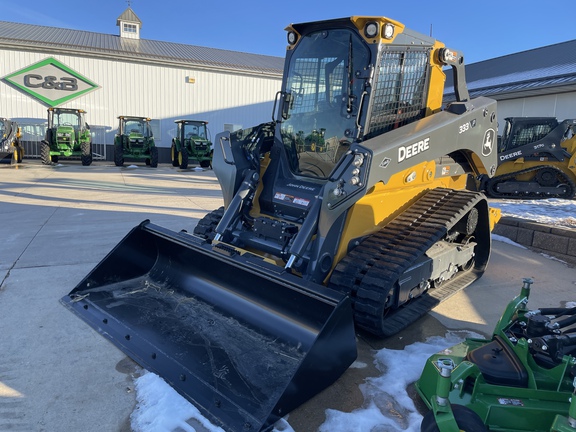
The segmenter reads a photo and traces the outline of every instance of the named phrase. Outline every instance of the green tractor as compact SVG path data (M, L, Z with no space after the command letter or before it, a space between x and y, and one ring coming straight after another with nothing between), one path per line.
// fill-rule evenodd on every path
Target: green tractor
M116 166L123 166L125 158L139 159L140 160L144 159L146 164L151 167L156 168L158 164L158 150L155 143L150 122L151 118L143 117L119 116L119 128L114 140L114 162Z
M189 120L176 120L177 128L177 136L172 140L171 151L171 159L173 167L179 167L182 169L186 169L190 160L196 160L202 168L211 167L213 150L211 141L209 135L209 131L206 126L209 123L205 121Z
M45 138L40 144L40 152L42 163L46 165L57 163L60 157L80 157L83 166L89 166L92 162L92 145L89 125L85 121L85 111L80 109L58 108L48 108L48 123Z
M20 142L21 134L21 130L17 123L6 118L0 117L0 163L21 163L23 159L24 151Z
M423 418L421 432L496 431L518 432L523 431L576 432L576 422L576 307L527 309L532 280L525 278L520 294L509 303L497 325L490 340L472 338L430 357L427 361L420 379L416 383L417 391L430 410Z

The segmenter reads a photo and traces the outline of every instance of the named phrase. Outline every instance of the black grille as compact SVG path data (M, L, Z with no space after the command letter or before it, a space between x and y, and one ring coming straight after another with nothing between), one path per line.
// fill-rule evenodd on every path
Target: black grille
M381 53L379 65L376 70L376 77L374 89L372 93L372 112L366 136L375 136L409 123L423 117L425 113L429 70L429 56L430 50L415 50L397 51L387 50Z

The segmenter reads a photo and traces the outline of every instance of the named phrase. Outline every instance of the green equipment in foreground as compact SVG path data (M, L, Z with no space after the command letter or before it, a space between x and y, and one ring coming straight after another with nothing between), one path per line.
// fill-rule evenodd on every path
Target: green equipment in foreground
M171 151L171 161L173 166L185 169L188 167L189 161L197 161L201 168L211 167L213 150L207 127L208 122L195 120L176 120L177 128L177 136L172 140Z
M431 432L478 431L486 430L507 432L532 431L561 432L576 431L576 400L574 396L576 365L576 307L566 308L547 308L528 310L527 306L532 281L525 278L520 294L509 303L489 340L472 338L430 357L427 361L420 379L416 383L416 388L422 399L431 410L423 419L421 431Z
M0 163L21 163L23 159L24 151L20 141L21 135L21 131L17 123L6 118L0 117Z
M119 128L114 140L114 162L116 166L123 166L125 159L128 158L139 160L144 160L146 165L156 168L158 164L158 150L155 143L150 122L151 118L143 117L119 116Z
M40 152L42 163L48 165L54 163L58 163L60 157L80 157L83 166L89 166L92 162L92 145L89 125L85 121L85 111L80 109L58 108L48 108L48 123L45 138L40 144Z

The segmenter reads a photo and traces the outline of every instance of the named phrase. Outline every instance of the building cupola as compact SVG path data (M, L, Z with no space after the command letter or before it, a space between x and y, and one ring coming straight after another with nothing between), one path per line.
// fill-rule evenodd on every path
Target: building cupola
M130 4L127 9L117 18L117 24L120 28L120 37L131 39L140 39L140 29L142 25L141 21L131 8Z

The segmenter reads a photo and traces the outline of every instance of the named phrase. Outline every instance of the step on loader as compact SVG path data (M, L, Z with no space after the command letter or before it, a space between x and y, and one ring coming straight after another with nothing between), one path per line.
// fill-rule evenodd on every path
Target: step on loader
M20 128L16 122L6 118L0 117L0 163L6 163L15 164L23 162L24 150L20 141L22 133Z
M151 119L146 117L119 116L119 127L114 139L114 162L116 166L123 166L126 158L140 160L144 160L146 165L156 169L158 162L158 149L155 145L152 129L150 123Z
M276 96L271 122L233 132L222 132L215 137L213 168L222 189L224 206L203 217L191 233L170 231L146 221L136 227L61 301L148 370L158 373L216 424L228 431L268 430L280 418L337 380L356 358L355 331L367 331L381 337L391 336L411 324L441 301L476 280L485 270L491 250L490 230L500 214L489 208L484 194L475 191L474 178L483 174L490 176L496 171L496 102L485 97L470 100L464 78L463 55L386 17L355 17L289 25L283 85ZM441 110L445 66L450 66L456 78L457 101Z
M89 126L85 120L86 111L81 109L59 108L48 108L48 121L45 139L40 142L40 150L41 160L43 164L48 165L59 162L61 157L72 158L80 158L82 165L87 166L91 165L92 161L92 139Z
M173 138L171 148L171 161L173 166L182 169L187 169L190 161L197 161L201 168L207 168L212 166L212 158L213 150L207 126L208 122L195 120L176 120L177 128L177 135Z
M506 117L503 134L498 140L498 151L499 165L495 176L491 178L485 176L481 177L481 187L490 197L499 198L539 199L552 198L573 199L576 194L576 150L575 119L567 119L561 122L553 117Z

